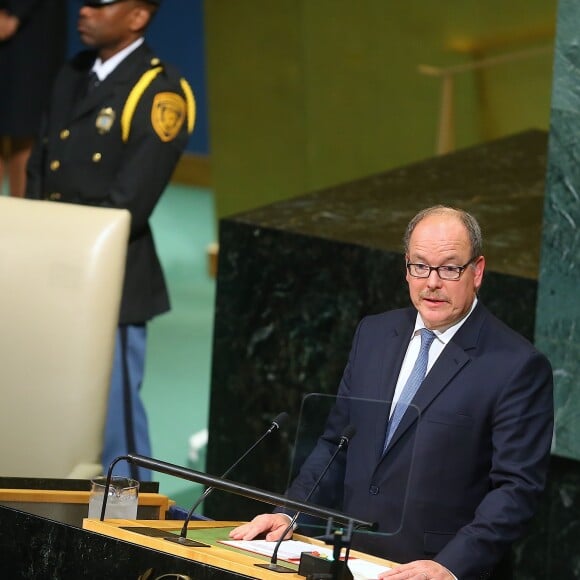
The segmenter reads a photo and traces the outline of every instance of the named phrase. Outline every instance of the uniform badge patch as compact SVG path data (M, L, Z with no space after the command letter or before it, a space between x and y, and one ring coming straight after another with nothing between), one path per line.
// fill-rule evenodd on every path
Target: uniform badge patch
M186 104L184 98L175 93L165 92L156 95L153 102L151 113L151 118L153 129L163 142L168 142L173 140L179 133L182 127L186 117Z
M108 133L111 129L115 120L116 116L115 111L111 107L107 107L100 110L95 123L97 130L100 134L104 134Z

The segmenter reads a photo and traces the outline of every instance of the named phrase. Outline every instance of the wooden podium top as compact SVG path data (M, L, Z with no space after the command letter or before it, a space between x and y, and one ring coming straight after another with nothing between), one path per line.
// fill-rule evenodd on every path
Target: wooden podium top
M207 547L186 547L149 534L168 532L178 535L184 522L173 520L113 520L83 519L83 529L101 534L162 552L247 576L267 580L280 580L280 575L264 568L257 567L256 564L269 562L270 558L231 547L219 543L220 539L227 540L229 531L242 522L224 521L191 521L189 525L189 538L211 545ZM367 561L383 566L395 566L393 562L351 550L350 555L354 558L363 558ZM303 576L297 574L298 565L285 562L278 562L286 566L295 568L297 573L288 573L284 575L284 580L303 580ZM318 546L326 546L321 542L312 538L294 534L294 538L313 545L313 550Z
M0 489L0 501L10 502L51 503L76 503L88 505L90 492L86 491L50 490L8 489ZM140 505L159 507L160 513L160 518L164 518L169 507L173 502L167 496L156 493L139 493L138 500Z

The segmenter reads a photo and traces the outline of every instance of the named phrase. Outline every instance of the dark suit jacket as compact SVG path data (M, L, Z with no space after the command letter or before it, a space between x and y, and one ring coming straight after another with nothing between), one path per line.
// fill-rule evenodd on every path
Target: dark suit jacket
M414 408L406 413L384 454L383 449L389 405L377 403L392 399L400 368L413 330L416 314L414 309L399 310L365 318L358 326L335 406L324 433L289 490L290 496L302 499L306 497L346 425L353 424L357 431L341 461L337 460L311 499L316 503L335 506L363 520L379 522L379 535L356 533L355 547L401 563L418 559L434 559L448 568L461 580L510 576L499 572L511 544L522 535L544 487L547 474L553 423L552 374L548 360L523 338L490 314L482 304L477 306L432 367L413 401Z
M131 214L131 230L120 316L120 323L142 323L169 309L168 294L148 221L188 141L187 118L174 139L163 140L154 129L152 119L157 95L175 94L185 100L178 73L154 56L145 43L126 58L91 94L86 95L87 76L97 55L93 52L82 52L63 68L56 79L49 111L39 144L34 150L28 165L27 182L27 197L90 205L128 209ZM122 140L121 116L130 93L144 73L162 66L162 72L156 76L139 99L130 127L129 140Z

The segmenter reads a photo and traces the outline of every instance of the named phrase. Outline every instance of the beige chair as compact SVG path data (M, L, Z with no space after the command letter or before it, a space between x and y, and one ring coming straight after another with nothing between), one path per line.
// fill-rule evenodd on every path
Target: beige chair
M106 406L130 225L129 211L52 202L0 197L0 476L62 478L69 477L88 478L103 471L100 463Z

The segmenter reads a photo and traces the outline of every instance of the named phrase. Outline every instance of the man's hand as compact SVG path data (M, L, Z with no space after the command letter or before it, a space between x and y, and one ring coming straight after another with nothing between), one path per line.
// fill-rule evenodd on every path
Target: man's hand
M19 24L19 19L11 14L5 10L0 10L0 42L7 40L15 34L18 28Z
M431 560L419 560L398 566L387 572L379 574L378 579L401 580L451 580L456 578L447 568Z
M265 539L268 541L275 541L279 539L281 535L288 526L290 522L289 518L282 514L262 514L257 516L251 521L236 528L229 533L229 537L236 540L251 540L262 534L266 533ZM291 529L284 539L289 539L293 534Z

